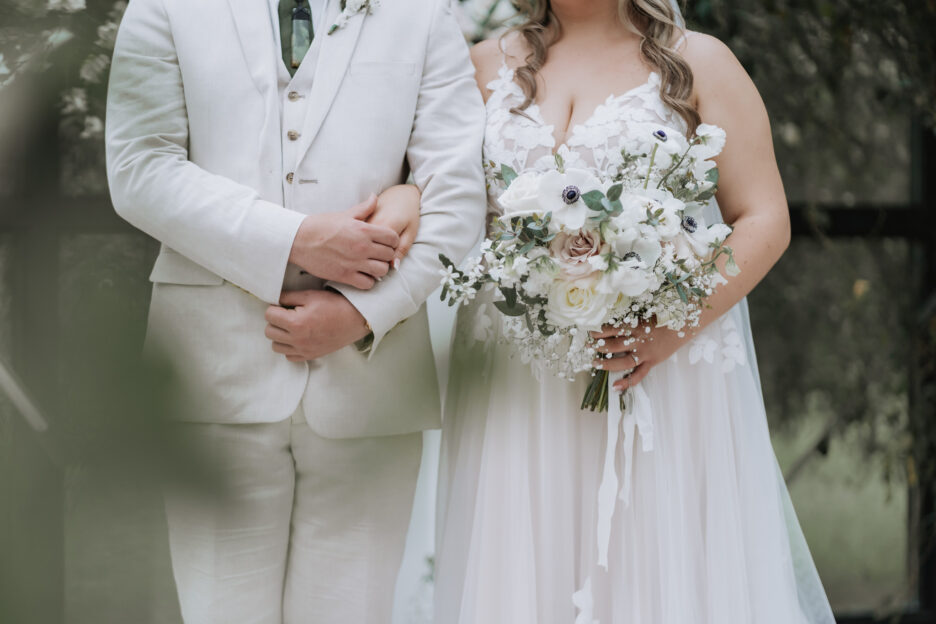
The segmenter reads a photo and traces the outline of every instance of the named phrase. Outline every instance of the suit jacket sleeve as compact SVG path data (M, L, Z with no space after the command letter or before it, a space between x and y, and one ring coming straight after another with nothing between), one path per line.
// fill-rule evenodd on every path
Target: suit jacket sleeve
M434 5L435 14L429 35L413 128L407 151L407 157L415 181L422 193L420 230L412 249L397 271L392 272L368 292L337 284L330 284L347 298L369 322L374 335L371 353L376 350L381 339L397 324L415 313L427 298L440 284L440 253L459 263L474 244L482 231L486 201L481 149L485 119L484 105L475 81L466 43L452 12L449 0L435 0Z
M106 122L107 171L114 206L120 217L202 266L269 303L277 302L293 241L304 215L261 199L253 189L222 176L212 174L188 160L188 120L179 63L171 34L170 21L161 0L133 0L128 6L117 37L109 85Z

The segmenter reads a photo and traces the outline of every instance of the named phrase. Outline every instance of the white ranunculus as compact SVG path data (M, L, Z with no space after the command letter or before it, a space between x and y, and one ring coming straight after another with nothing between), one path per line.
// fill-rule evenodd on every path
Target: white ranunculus
M659 222L654 228L661 240L670 240L680 232L681 226L681 214L685 207L684 203L674 197L668 192L662 189L648 189L640 193L646 198L644 204L644 214L648 208L652 214L662 208L662 214L657 218Z
M620 264L614 270L604 274L598 287L599 292L613 296L615 301L620 294L629 297L636 297L647 291L652 286L652 275L637 260L630 260Z
M584 331L598 331L606 321L610 306L614 300L608 294L597 292L597 280L593 278L586 278L572 281L560 280L553 282L549 292L547 307L547 313L551 322L560 327L575 326Z
M551 227L552 231L577 231L584 227L586 220L592 213L580 197L572 203L567 203L564 194L571 187L578 189L580 196L595 190L603 191L603 186L600 180L589 171L581 169L567 169L564 174L554 169L542 175L539 181L539 199L544 212L552 212Z
M645 197L631 192L623 193L620 199L622 209L620 214L612 218L612 225L620 230L624 230L634 227L646 218L646 206Z
M498 202L504 213L505 218L517 216L529 216L535 214L543 214L544 212L539 200L539 175L534 172L526 172L513 180L509 186L498 198Z
M724 147L726 142L726 133L722 128L709 124L700 124L696 130L696 135L701 141L692 148L692 154L699 159L710 159L720 154Z

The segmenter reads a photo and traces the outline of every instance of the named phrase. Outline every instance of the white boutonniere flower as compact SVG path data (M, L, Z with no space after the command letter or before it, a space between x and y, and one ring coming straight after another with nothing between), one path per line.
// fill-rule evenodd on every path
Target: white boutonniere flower
M329 29L327 34L330 35L346 25L351 18L358 14L368 14L372 13L375 7L379 6L379 0L341 0L341 12L336 21Z

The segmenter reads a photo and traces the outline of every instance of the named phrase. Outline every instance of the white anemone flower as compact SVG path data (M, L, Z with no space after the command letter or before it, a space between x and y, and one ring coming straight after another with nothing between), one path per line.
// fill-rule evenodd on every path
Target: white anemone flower
M555 231L577 231L583 228L588 217L592 214L581 197L588 192L596 190L603 191L602 182L591 172L581 169L568 169L563 173L553 169L542 175L539 186L539 200L543 210L552 213L551 228Z

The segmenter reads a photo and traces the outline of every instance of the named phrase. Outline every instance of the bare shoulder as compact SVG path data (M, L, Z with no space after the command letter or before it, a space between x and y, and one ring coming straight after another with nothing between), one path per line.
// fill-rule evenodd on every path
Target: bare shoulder
M499 39L488 39L475 44L470 50L470 54L471 60L475 68L475 78L486 102L490 94L487 85L497 77L498 71L502 56L499 46Z
M695 78L699 83L704 84L714 79L720 80L736 78L742 76L746 78L747 74L734 54L727 45L717 38L706 34L693 31L688 31L678 50L689 64Z
M500 40L497 38L492 38L480 42L472 46L470 50L471 59L478 73L487 73L492 71L496 73L497 68L502 58L502 53L500 47Z
M747 101L751 98L760 99L755 86L738 59L725 43L713 36L693 31L687 31L686 36L680 44L678 50L691 68L694 80L694 96L698 108L702 109L706 108L706 103L716 100L734 99L738 101Z

